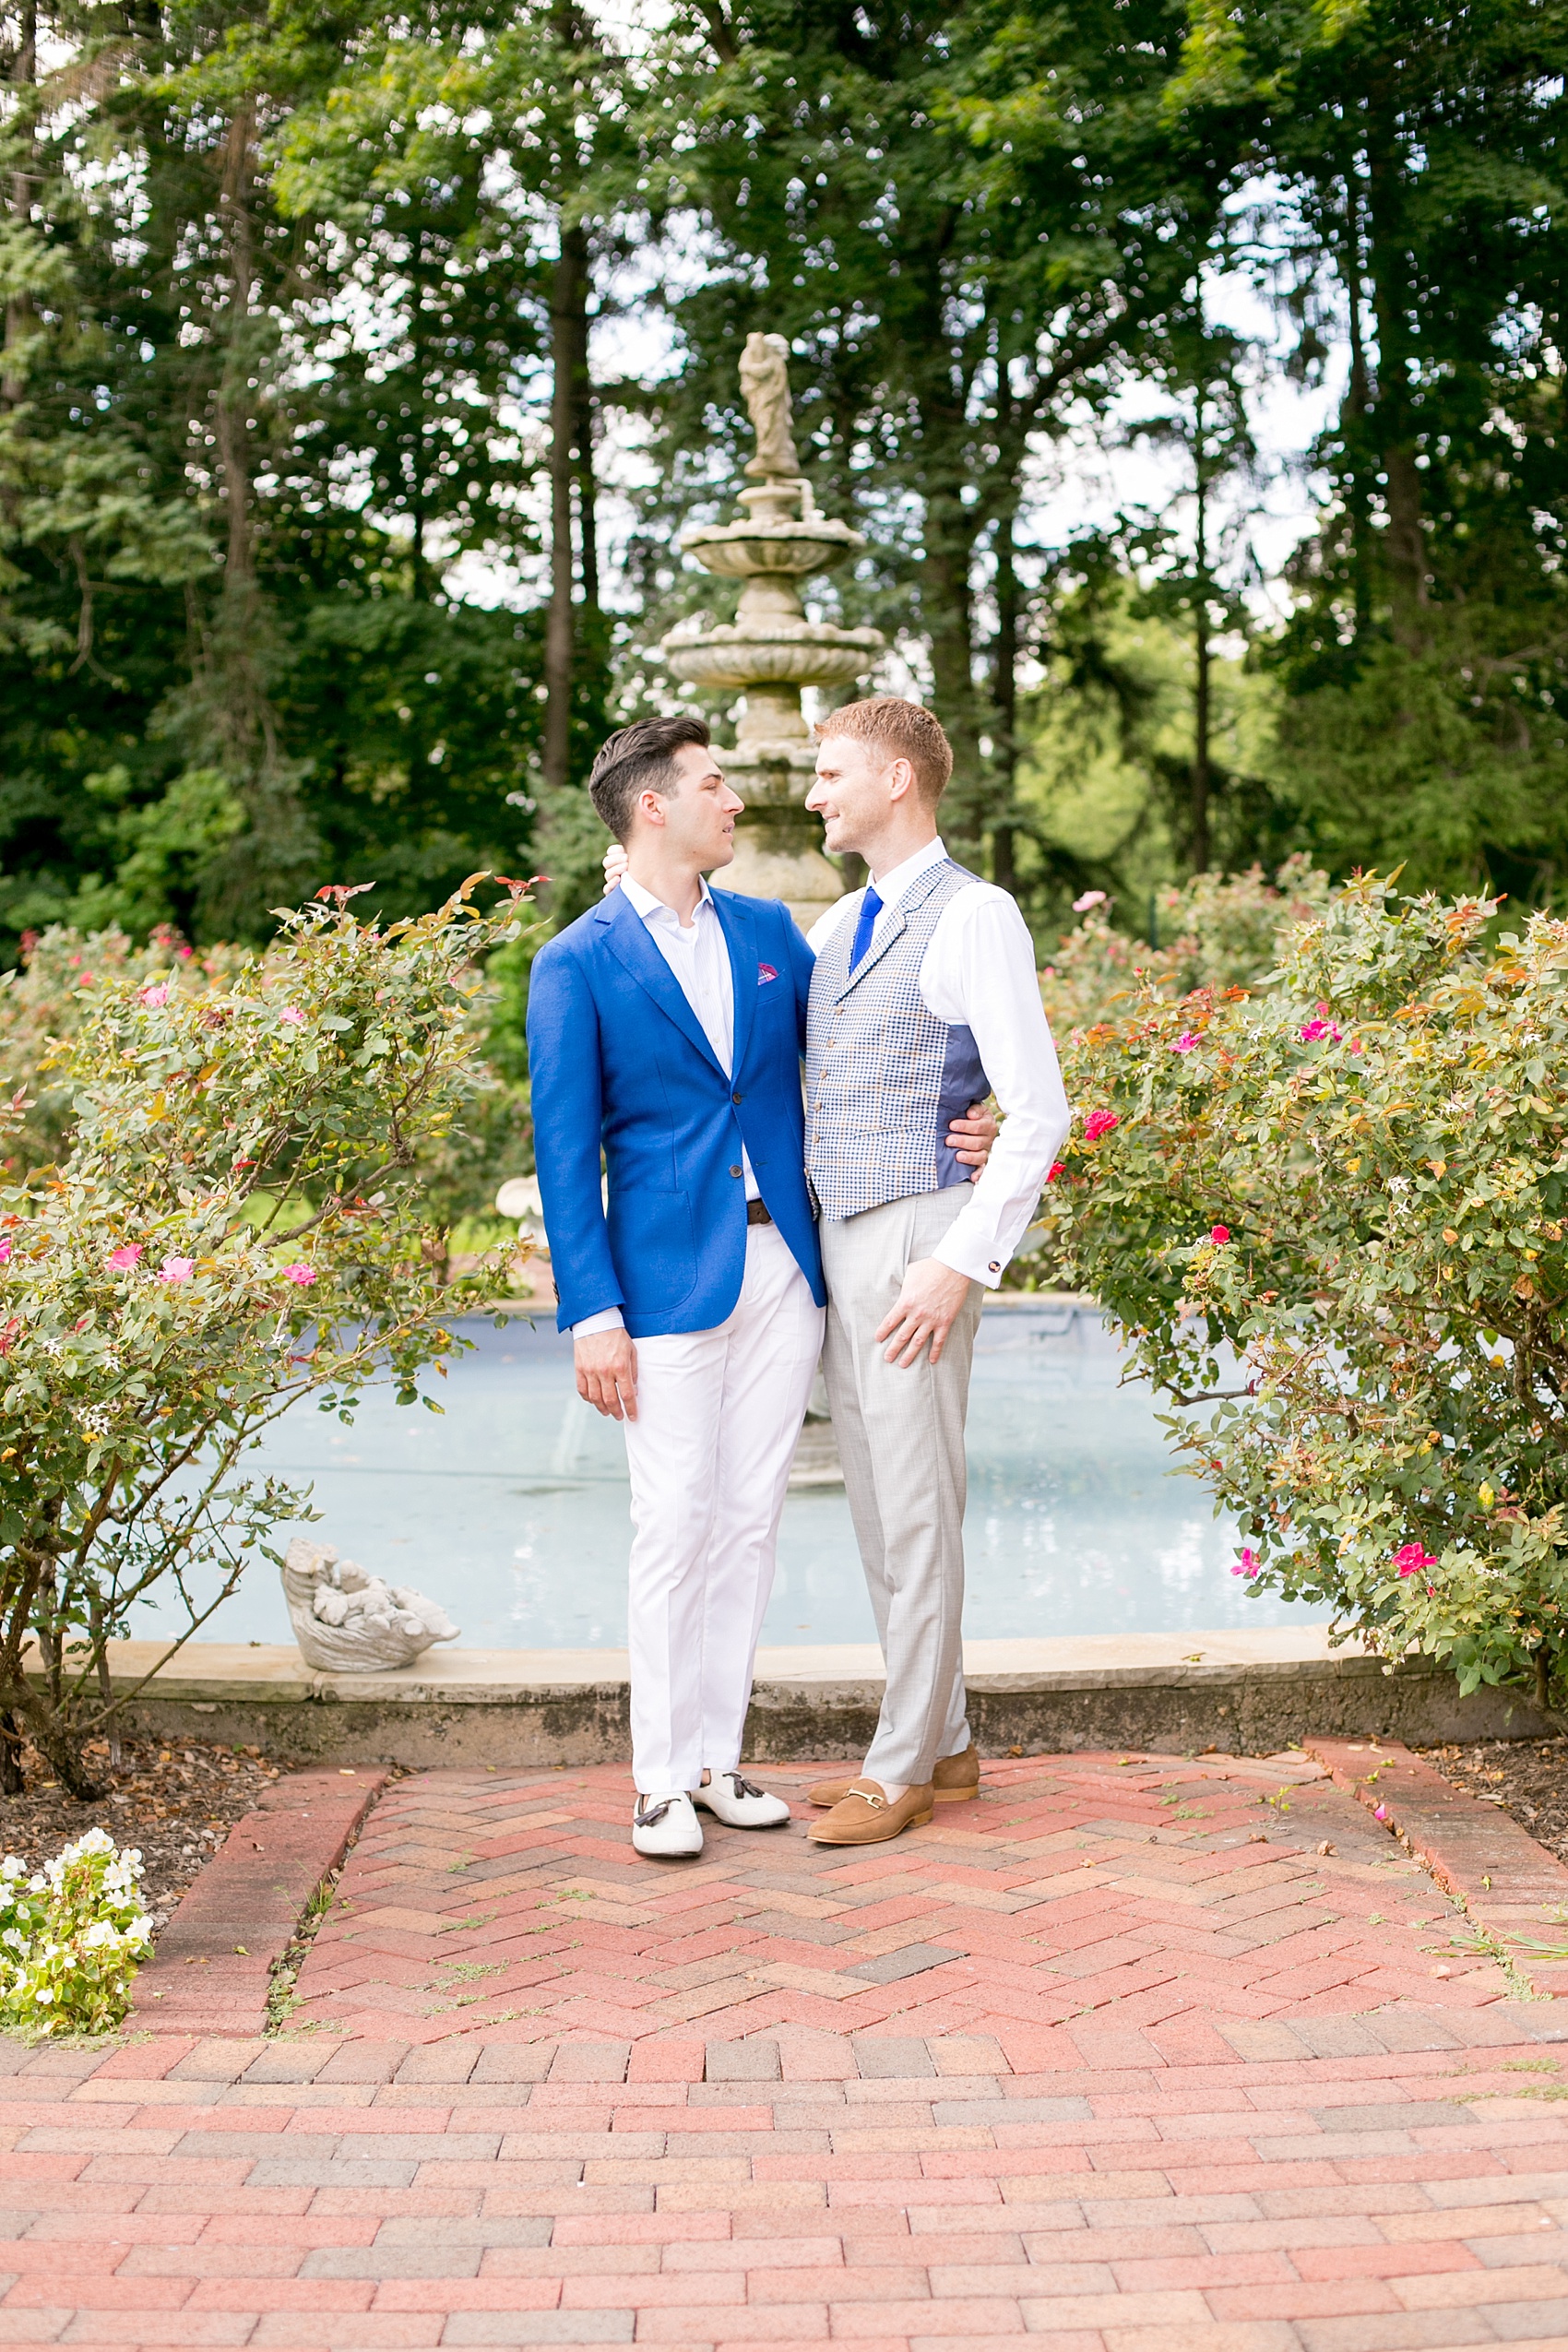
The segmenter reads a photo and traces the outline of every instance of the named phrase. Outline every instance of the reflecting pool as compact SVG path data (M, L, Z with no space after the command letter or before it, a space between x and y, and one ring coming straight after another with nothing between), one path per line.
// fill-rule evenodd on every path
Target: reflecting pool
M463 1647L618 1647L624 1644L628 1497L621 1433L576 1397L569 1344L546 1324L472 1319L461 1326L474 1348L432 1385L445 1412L398 1408L386 1391L370 1394L351 1429L311 1408L291 1413L251 1460L314 1491L317 1534L377 1574L429 1590L461 1627ZM1230 1573L1238 1538L1199 1482L1172 1468L1148 1390L1120 1386L1121 1354L1094 1311L1052 1301L987 1308L977 1345L968 1428L968 1633L975 1639L1310 1622L1312 1614L1267 1597L1251 1602ZM873 1641L874 1633L842 1488L790 1492L765 1645ZM275 1571L262 1562L202 1631L206 1640L288 1642L291 1637ZM129 1630L149 1634L160 1621L146 1609Z

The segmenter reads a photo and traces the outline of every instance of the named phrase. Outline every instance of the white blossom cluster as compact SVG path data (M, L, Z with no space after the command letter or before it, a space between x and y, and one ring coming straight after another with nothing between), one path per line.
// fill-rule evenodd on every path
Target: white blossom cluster
M125 2013L135 1972L151 1945L151 1929L139 1886L144 1869L138 1849L120 1850L103 1829L95 1827L35 1873L13 1855L0 1862L0 2024L34 2032L102 2032L119 2024Z

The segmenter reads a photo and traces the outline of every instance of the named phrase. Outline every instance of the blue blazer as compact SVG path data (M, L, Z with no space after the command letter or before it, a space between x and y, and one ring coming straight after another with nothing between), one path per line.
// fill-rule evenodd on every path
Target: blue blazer
M528 1025L537 1170L563 1329L617 1304L634 1338L715 1328L734 1311L744 1274L747 1231L741 1146L747 1150L765 1202L820 1304L826 1301L816 1230L804 1172L801 1066L813 955L784 906L719 889L712 895L730 954L734 986L733 1077L725 1075L683 990L629 900L616 890L540 950L531 968ZM600 1194L600 1149L608 1171L608 1207Z

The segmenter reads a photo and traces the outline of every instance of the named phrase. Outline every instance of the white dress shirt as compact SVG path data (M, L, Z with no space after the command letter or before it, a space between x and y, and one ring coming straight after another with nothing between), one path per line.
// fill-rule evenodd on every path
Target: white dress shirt
M1044 1183L1070 1124L1070 1113L1040 994L1033 941L1014 898L996 885L978 880L957 891L942 911L921 962L918 982L921 997L935 1018L969 1028L1004 1122L985 1169L933 1255L955 1270L993 1289L1034 1215ZM890 871L873 879L884 909L872 931L873 943L882 936L898 901L922 873L948 856L939 837ZM863 894L857 890L831 907L814 926L808 943L818 955L838 925L857 921Z
M698 1020L725 1075L733 1075L733 977L728 944L706 879L690 926L683 925L676 910L626 874L620 885L670 968ZM573 1327L575 1336L624 1327L622 1309L613 1306L588 1317ZM743 1144L742 1157L746 1199L756 1198L761 1191Z
M1033 941L1014 898L997 886L979 880L956 892L942 912L922 960L918 983L921 999L937 1019L968 1026L1004 1120L996 1145L968 1199L933 1254L941 1263L993 1289L1035 1214L1047 1176L1068 1130L1071 1116L1039 990ZM728 951L707 884L691 928L683 928L674 911L626 875L620 885L673 970L727 1073L731 1070L733 1007ZM879 938L901 896L927 868L947 858L939 837L873 882L884 905L872 934ZM814 924L808 943L816 955L840 923L856 921L863 893L857 890L837 902ZM623 1326L622 1310L611 1307L574 1326L574 1336ZM748 1158L744 1159L747 1198L758 1191Z

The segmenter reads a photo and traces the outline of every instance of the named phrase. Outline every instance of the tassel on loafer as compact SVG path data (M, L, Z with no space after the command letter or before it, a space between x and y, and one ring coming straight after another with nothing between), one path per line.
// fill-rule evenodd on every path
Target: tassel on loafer
M698 1857L703 1849L703 1832L688 1793L681 1790L665 1795L639 1794L634 1815L632 1841L636 1852L649 1859L683 1859Z
M738 1771L714 1773L710 1780L692 1792L694 1805L705 1809L726 1825L750 1830L782 1826L792 1818L788 1801L751 1783Z

